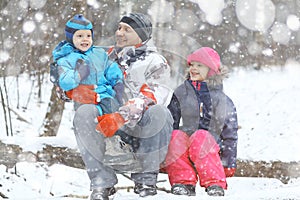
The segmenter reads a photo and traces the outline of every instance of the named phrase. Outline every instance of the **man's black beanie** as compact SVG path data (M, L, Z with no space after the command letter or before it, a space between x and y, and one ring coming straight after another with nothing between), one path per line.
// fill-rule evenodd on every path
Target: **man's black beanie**
M125 23L132 27L141 39L143 42L151 38L152 32L152 24L149 18L145 15L141 13L131 13L127 16L125 16L119 21Z

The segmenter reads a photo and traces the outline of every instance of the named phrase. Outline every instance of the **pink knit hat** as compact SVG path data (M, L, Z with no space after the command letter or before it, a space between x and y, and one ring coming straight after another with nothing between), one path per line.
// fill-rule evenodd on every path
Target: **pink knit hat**
M207 47L203 47L195 51L191 54L187 56L187 62L189 66L191 62L195 61L203 64L210 68L209 72L208 73L208 77L212 76L216 74L219 74L220 64L221 66L220 58L219 54L214 50L211 48Z

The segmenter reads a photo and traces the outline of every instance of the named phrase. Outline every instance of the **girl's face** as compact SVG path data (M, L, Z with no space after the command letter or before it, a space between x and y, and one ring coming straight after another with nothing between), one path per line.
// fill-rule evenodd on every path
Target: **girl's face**
M204 81L207 77L208 71L209 73L210 68L203 64L198 62L192 61L189 66L189 71L190 79L193 81Z
M75 48L79 49L79 50L84 52L88 50L92 45L92 34L91 30L79 30L75 32L73 36L73 43L75 47Z
M116 39L116 46L122 48L128 46L134 46L141 43L142 41L138 35L134 30L132 27L125 23L121 22L120 22L117 30L116 31L115 35Z

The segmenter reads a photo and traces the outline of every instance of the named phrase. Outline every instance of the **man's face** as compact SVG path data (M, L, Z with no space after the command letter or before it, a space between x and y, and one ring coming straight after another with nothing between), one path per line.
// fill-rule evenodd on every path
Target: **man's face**
M117 30L116 31L115 35L116 39L116 46L122 48L128 46L133 46L141 43L142 41L136 32L132 28L132 27L125 23L121 22L120 22Z
M73 36L73 43L75 47L81 51L85 52L86 51L91 47L92 43L92 34L91 30L79 30L75 32Z

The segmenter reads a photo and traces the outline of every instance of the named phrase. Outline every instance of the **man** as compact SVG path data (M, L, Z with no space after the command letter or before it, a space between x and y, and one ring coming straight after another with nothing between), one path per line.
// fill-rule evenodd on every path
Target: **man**
M85 163L90 180L92 189L91 200L108 200L108 196L112 195L115 191L114 186L117 182L116 172L127 172L131 173L131 177L135 184L134 191L142 197L157 194L156 187L157 178L160 165L165 159L172 130L173 119L169 111L166 106L171 92L164 84L170 78L170 68L165 59L160 55L152 44L151 38L152 32L152 23L146 15L139 13L131 13L130 15L122 17L115 35L116 39L116 43L115 47L109 50L110 57L118 62L124 74L125 79L124 82L123 106L119 108L118 112L96 116L95 112L91 110L85 110L91 113L90 119L84 118L77 112L74 122L76 136L84 163ZM87 130L82 128L82 123L91 123L93 117L97 118L98 122L95 126L97 130ZM108 151L115 149L120 146L124 154L118 154L119 157L112 154L108 155Z

